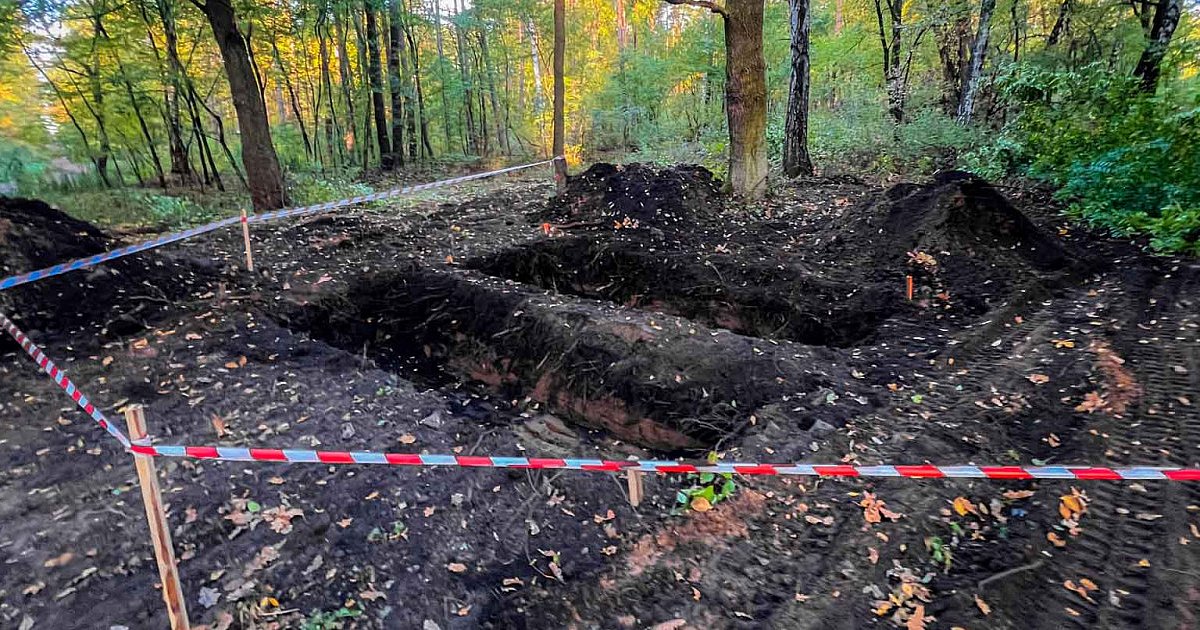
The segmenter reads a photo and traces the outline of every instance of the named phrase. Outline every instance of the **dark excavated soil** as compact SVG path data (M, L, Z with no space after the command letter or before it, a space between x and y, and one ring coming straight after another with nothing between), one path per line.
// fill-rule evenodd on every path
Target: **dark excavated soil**
M1197 465L1200 423L1194 392L1200 389L1200 270L1194 262L1158 259L1063 224L1038 191L999 190L961 173L882 191L844 179L781 185L773 198L751 206L730 203L703 169L596 165L548 203L549 182L515 181L410 205L254 228L257 275L241 270L241 236L231 231L0 295L0 300L111 416L128 401L146 404L155 440L175 443L440 453L645 458L718 452L728 460L783 462ZM570 472L370 468L166 461L159 465L193 622L223 628L315 627L321 610L352 628L903 628L919 602L933 627L1194 627L1200 598L1199 486L1161 483L1075 484L1090 500L1078 525L1064 525L1058 509L1070 483L737 478L736 498L707 512L672 516L676 492L696 480L650 476L644 504L630 508L620 478ZM0 628L162 627L166 623L132 465L24 356L0 349ZM35 203L3 202L0 262L20 272L113 246L111 237ZM250 499L267 510L299 509L286 533L242 512ZM859 503L868 491L903 516L870 524ZM950 564L931 558L936 543L950 550ZM904 299L904 275L916 280L915 300ZM960 496L975 510L960 515L951 505ZM1086 599L1065 585L1094 584ZM877 610L893 595L903 612Z

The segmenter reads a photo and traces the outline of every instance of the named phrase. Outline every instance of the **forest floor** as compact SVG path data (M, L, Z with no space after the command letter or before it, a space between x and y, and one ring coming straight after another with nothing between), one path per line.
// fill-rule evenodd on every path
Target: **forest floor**
M594 166L548 203L553 186L531 177L478 184L398 204L254 228L256 273L243 270L241 234L230 230L0 294L0 306L114 418L126 404L143 403L156 442L489 455L673 458L719 453L724 460L872 464L985 464L1198 465L1200 452L1200 263L1156 257L1065 224L1046 195L950 174L885 190L845 178L782 184L770 199L750 207L724 198L705 170ZM662 628L1195 628L1200 604L1200 484L1168 482L811 479L740 476L734 496L707 511L675 513L677 491L700 482L678 476L648 477L645 502L632 509L622 479L610 474L556 471L328 466L158 460L192 620L211 628ZM141 628L167 625L131 460L9 342L0 340L0 622L4 628ZM120 239L33 202L0 200L0 276L111 248ZM915 276L914 300L905 297L905 275Z

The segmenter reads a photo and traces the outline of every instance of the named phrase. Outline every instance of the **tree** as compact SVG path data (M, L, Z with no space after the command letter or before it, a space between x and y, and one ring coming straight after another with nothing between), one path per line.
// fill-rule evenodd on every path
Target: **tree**
M236 14L229 0L208 0L202 4L196 3L208 20L220 51L235 109L241 138L242 158L247 174L247 181L254 211L263 211L282 207L287 204L287 195L282 173L270 133L266 108L256 71L251 59L249 41L239 28Z
M564 71L565 61L565 0L554 0L553 85L553 110L552 149L553 157L562 157L565 151L565 135L564 130L565 122L564 111L565 89ZM556 182L560 193L565 187L567 173L565 159L554 160Z
M785 128L783 164L784 173L790 177L814 174L814 168L809 154L807 141L810 92L810 60L809 56L811 15L809 0L789 0L789 8L791 67Z
M1180 0L1158 0L1152 4L1155 10L1151 20L1148 40L1141 54L1133 75L1139 79L1143 90L1148 93L1154 93L1157 89L1161 71L1161 64L1181 17Z
M963 83L961 96L957 111L957 119L959 123L965 125L970 123L973 113L975 98L982 73L984 59L987 49L992 17L996 4L996 0L982 0L980 8L979 20L975 39L971 49L971 56L966 75Z
M763 28L764 0L728 0L723 7L710 0L665 0L671 4L697 6L707 9L723 18L726 64L725 107L729 134L728 185L732 191L750 198L760 198L767 190L768 165L766 142L767 97L766 90L766 70L763 52Z
M381 166L385 170L391 170L395 165L388 133L384 99L384 92L379 45L379 32L374 4L372 0L364 0L366 49L368 57L367 64L367 72L371 95L371 101Z

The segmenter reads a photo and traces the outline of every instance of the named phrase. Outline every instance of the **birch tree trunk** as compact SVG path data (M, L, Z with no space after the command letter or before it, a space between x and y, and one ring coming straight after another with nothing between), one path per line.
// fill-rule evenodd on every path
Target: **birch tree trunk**
M1151 21L1149 39L1140 57L1133 75L1140 80L1143 92L1152 93L1156 91L1161 71L1161 64L1181 17L1181 0L1158 0L1155 5L1155 11Z
M784 173L790 177L815 174L807 144L809 103L810 97L810 0L789 0L791 36L791 73L785 127L783 166Z
M975 101L980 81L990 33L991 21L996 4L996 0L982 0L976 37L971 50L971 57L966 76L963 83L962 95L959 104L957 114L957 120L962 126L970 123L973 113Z

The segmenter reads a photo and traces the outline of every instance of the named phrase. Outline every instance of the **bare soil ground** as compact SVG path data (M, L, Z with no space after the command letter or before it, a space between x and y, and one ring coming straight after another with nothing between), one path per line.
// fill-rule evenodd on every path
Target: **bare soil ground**
M994 187L960 173L882 190L848 179L790 183L753 208L725 198L701 169L596 166L553 201L551 185L529 178L490 182L381 207L254 229L257 274L241 269L241 234L229 231L0 294L0 304L111 416L128 403L144 403L157 442L473 454L657 458L719 455L730 460L856 463L1182 465L1200 464L1200 264L1156 257L1066 225L1043 193ZM367 468L160 460L159 465L192 619L211 628L760 628L934 628L1195 628L1200 607L1200 485L1184 484L739 478L737 495L708 512L672 515L677 490L695 481L667 476L647 479L648 500L633 510L616 476L560 471ZM90 423L11 343L0 341L0 624L16 628L163 627L166 623L133 467L115 443ZM110 248L114 238L35 203L0 201L0 265L5 275ZM905 300L904 277L915 276L915 300Z

